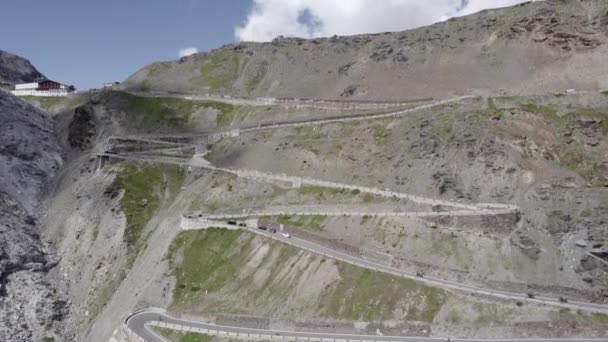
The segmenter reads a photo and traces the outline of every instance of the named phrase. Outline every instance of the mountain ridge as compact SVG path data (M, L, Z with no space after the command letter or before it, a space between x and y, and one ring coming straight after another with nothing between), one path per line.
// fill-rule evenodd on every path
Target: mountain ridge
M0 88L8 89L18 83L22 83L33 82L48 79L34 67L28 59L19 56L6 51L0 50Z
M173 91L197 94L220 94L243 97L293 97L317 99L398 100L430 97L443 98L467 94L506 94L513 95L561 92L567 89L596 90L608 88L608 66L601 56L608 52L608 4L598 0L580 2L553 0L520 4L514 7L490 10L407 31L339 37L308 39L279 37L268 43L233 43L211 51L185 57L175 61L153 63L136 72L124 82L122 89L166 92Z

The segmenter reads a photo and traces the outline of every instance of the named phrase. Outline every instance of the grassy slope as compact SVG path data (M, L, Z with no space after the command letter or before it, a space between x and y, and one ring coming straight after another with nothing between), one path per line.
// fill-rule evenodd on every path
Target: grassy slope
M127 223L123 238L128 251L128 258L127 267L129 267L146 244L145 226L164 204L171 202L179 191L184 179L185 171L176 166L154 166L146 165L140 166L135 163L124 163L118 172L113 182L105 192L110 193L124 189L124 194L120 202L121 208L126 217ZM106 283L95 292L88 303L89 319L93 320L100 312L127 274L128 269L119 269L109 275Z
M58 109L71 109L83 104L87 101L86 97L82 95L71 95L67 97L46 97L30 96L26 96L20 97L25 101L43 110L52 114L56 114L53 112Z
M512 303L494 303L455 294L436 288L426 286L413 280L405 279L361 268L308 253L287 245L260 237L248 232L219 229L182 232L171 246L167 256L177 282L170 310L184 313L209 315L220 314L234 314L273 317L284 319L337 319L353 321L396 321L478 329L490 327L509 326L513 321L528 320L527 315L538 318L534 313L535 309L527 306L519 307ZM563 311L547 311L547 320L558 322L577 322L599 327L607 321L605 316ZM327 275L332 268L336 270L335 278Z
M221 127L229 125L234 118L237 107L230 104L214 101L189 100L167 97L144 97L123 93L127 100L127 110L131 113L141 113L143 116L143 124L147 127L154 127L163 125L175 128L187 128L190 118L194 111L200 108L212 108L218 111L217 121L217 125Z
M145 243L145 238L142 234L146 225L156 213L163 203L172 201L179 191L184 179L185 171L179 167L170 165L154 166L147 165L139 166L134 163L126 163L116 176L114 181L109 191L124 189L124 195L121 200L121 208L126 217L127 225L124 235L124 240L131 254L137 255L140 249Z
M175 240L167 256L173 266L176 283L172 307L176 311L211 314L216 313L229 313L292 317L323 317L354 320L385 320L393 318L396 312L412 321L431 322L444 303L454 296L442 290L425 286L417 282L364 269L327 259L301 251L296 248L273 241L266 240L246 232L215 229L206 231L184 232ZM298 300L298 283L309 280L325 263L337 270L338 276L311 298ZM253 273L242 274L261 247L269 249ZM261 284L258 279L264 279Z
M605 139L608 135L608 110L603 108L575 105L548 104L544 105L534 103L522 98L519 100L520 104L515 107L539 116L548 124L556 128L563 137L564 137L576 127L579 127L579 121L585 118L594 119L598 121L601 127L601 133ZM559 144L555 146L549 146L557 156L557 163L562 167L566 169L577 173L592 185L601 185L608 181L608 167L601 164L597 157L584 148L583 144L575 139L570 143L564 143L568 139L562 138ZM490 111L497 115L505 115L510 108L496 108L494 101L490 99L488 102Z
M218 341L222 339L215 338L212 336L204 334L190 333L185 333L176 331L169 329L156 327L152 329L158 333L166 338L172 342L210 342L214 340Z

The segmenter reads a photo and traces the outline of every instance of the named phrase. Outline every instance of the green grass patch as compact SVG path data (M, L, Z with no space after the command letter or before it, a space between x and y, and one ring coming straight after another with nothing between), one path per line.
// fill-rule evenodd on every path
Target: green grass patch
M568 113L560 116L560 107L553 105L539 105L531 103L521 104L521 109L542 115L556 127L563 130L576 126L576 120L582 117L586 117L598 120L600 123L603 135L608 135L608 109L605 108L589 107L567 106Z
M157 154L157 156L162 157L174 158L185 159L191 159L193 155L172 153L159 153L161 154Z
M173 261L177 253L181 252L182 260L179 266L175 269L176 283L172 303L173 308L188 307L191 303L191 297L200 295L206 291L216 291L232 280L233 275L239 267L238 261L228 255L228 251L243 232L239 230L213 229L200 231L180 233L169 250L168 259Z
M277 222L284 225L307 229L313 231L318 232L322 232L324 229L325 222L327 218L326 216L314 215L316 216L291 216L286 215L277 217Z
M558 153L559 157L559 164L563 167L577 173L587 181L593 185L602 185L607 181L608 169L607 167L602 165L583 151L581 147L575 145L573 146L567 146L560 149Z
M367 223L371 218L370 216L366 215L361 218L360 225L363 225Z
M390 134L390 130L385 127L387 126L383 125L378 125L380 126L374 126L373 129L373 133L374 143L377 145L383 145L387 140Z
M561 129L566 129L569 123L569 119L567 115L559 115L559 108L553 105L549 106L541 105L531 103L520 104L520 109L533 113L540 114L548 120L557 127Z
M173 342L209 342L213 340L214 336L204 334L188 332L183 332L170 329L157 327L153 327L153 330L159 333L159 334Z
M256 69L253 75L253 76L246 80L245 85L247 92L250 93L256 89L262 82L264 78L266 75L268 69L268 65L265 63L256 67Z
M478 315L473 322L474 326L479 328L484 327L488 327L504 325L508 318L508 314L495 305L485 305L477 303L474 306L476 309Z
M231 125L239 116L236 110L235 111L235 106L229 104L217 102L218 105L212 107L220 112L216 115L216 127L226 127Z
M370 193L364 193L361 197L361 191L358 189L351 189L353 190L345 189L328 187L316 186L303 186L298 189L298 194L303 196L312 197L318 200L352 200L363 201L364 203L381 202L387 199L382 196L378 195L374 195Z
M183 99L167 97L148 97L132 95L133 94L121 93L126 97L127 103L127 111L133 114L138 114L142 116L142 124L146 127L159 127L166 126L176 128L187 128L191 116L194 111L200 108L211 108L218 111L217 122L223 124L231 120L237 107L233 105L216 101L187 100Z
M370 193L365 193L363 196L363 202L365 203L369 203L373 202L374 198L374 195Z
M215 212L220 208L220 204L216 202L211 202L206 205L207 211L211 213Z
M608 326L608 314L600 313L592 313L591 316L592 320L597 323L607 326Z
M308 195L316 197L322 197L325 195L340 195L350 193L348 190L344 189L316 186L303 186L298 189L298 193L302 195Z
M71 96L62 97L48 96L50 97L42 96L26 96L20 97L25 101L45 111L50 111L54 108L59 106L67 108L72 108L82 104L86 101L85 97L77 95L69 95Z
M558 217L563 215L563 211L559 209L555 209L557 210L552 210L549 212L549 216L552 217Z
M159 63L155 63L149 67L148 72L148 77L154 78L158 78L164 76L171 70L173 62L157 62Z
M488 96L487 103L488 110L495 112L498 110L498 109L495 103L493 98Z
M608 135L608 129L607 110L593 107L581 107L567 106L568 114L560 115L560 107L553 105L544 106L530 103L521 104L521 108L527 111L541 115L551 124L562 132L566 132L579 125L577 121L583 117L595 119L600 123L603 136ZM594 157L586 153L582 145L576 141L568 145L564 144L557 146L557 154L559 158L559 164L564 168L577 173L592 185L603 185L608 179L608 168L599 163Z
M233 52L225 50L216 50L207 54L203 63L200 69L200 77L192 79L192 82L196 85L209 87L211 91L216 91L220 90L229 91L232 89L232 85L238 77L239 71L239 56Z
M130 253L135 256L145 243L142 234L146 225L160 207L163 201L172 200L179 191L184 181L185 171L180 167L171 165L149 166L151 165L139 166L133 163L127 163L117 174L111 187L108 191L112 192L124 188L124 195L120 202L122 210L126 217L127 224L124 234L124 240Z
M447 322L453 325L461 325L464 321L464 320L461 314L458 310L452 310L448 313L447 318Z
M398 278L393 276L343 263L339 263L340 278L339 282L328 289L321 296L320 303L324 303L321 311L327 316L351 320L375 321L392 319L393 315L405 298L413 300L407 312L407 320L431 323L447 298L447 294L443 290L425 286L413 280Z
M219 229L183 232L178 235L167 254L176 282L171 309L178 312L217 314L215 313L272 316L279 314L283 317L324 317L341 319L375 321L394 318L395 313L405 310L407 316L406 321L432 322L441 307L452 296L443 290L426 286L413 280L401 278L361 268L304 252L294 247L260 237L250 232ZM321 264L340 273L334 282L317 290L319 294L300 302L294 302L293 298L299 295L299 284L305 284ZM256 258L260 258L254 267L250 262ZM258 255L260 250L266 250L265 255Z

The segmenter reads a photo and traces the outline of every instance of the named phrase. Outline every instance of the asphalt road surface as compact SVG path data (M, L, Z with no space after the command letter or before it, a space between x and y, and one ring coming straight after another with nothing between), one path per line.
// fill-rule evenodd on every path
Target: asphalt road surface
M540 305L546 305L569 308L575 310L581 310L608 314L608 305L585 302L571 301L566 303L560 302L559 298L555 298L544 296L535 296L535 298L528 298L528 295L524 293L515 293L490 289L480 288L464 285L460 283L438 278L430 277L418 277L414 274L395 268L385 265L373 262L353 255L340 252L317 244L306 240L294 237L287 238L279 234L274 234L256 229L248 229L249 231L272 238L308 251L352 264L358 266L406 278L414 279L428 285L438 287L469 293L473 295L487 296L500 299L524 302Z
M394 336L366 335L342 334L273 330L268 330L210 324L173 318L163 313L158 309L135 313L126 319L127 327L140 339L147 342L166 342L167 340L152 331L150 325L162 326L167 324L170 329L204 333L211 335L219 335L246 340L266 340L336 342L398 341L413 342L445 342L448 337L416 337ZM476 342L593 342L608 341L608 338L572 338L562 339L556 338L540 339L536 338L524 339L459 339L451 338L451 341Z

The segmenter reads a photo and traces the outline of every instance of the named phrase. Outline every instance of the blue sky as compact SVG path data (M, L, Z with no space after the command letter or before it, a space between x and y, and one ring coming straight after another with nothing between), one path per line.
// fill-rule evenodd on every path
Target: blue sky
M4 31L0 36L0 49L26 57L47 77L85 89L92 87L100 87L103 82L124 79L145 65L155 61L176 59L181 48L196 47L200 51L208 50L234 41L234 27L244 21L252 4L250 0L33 0L3 0L0 18Z

